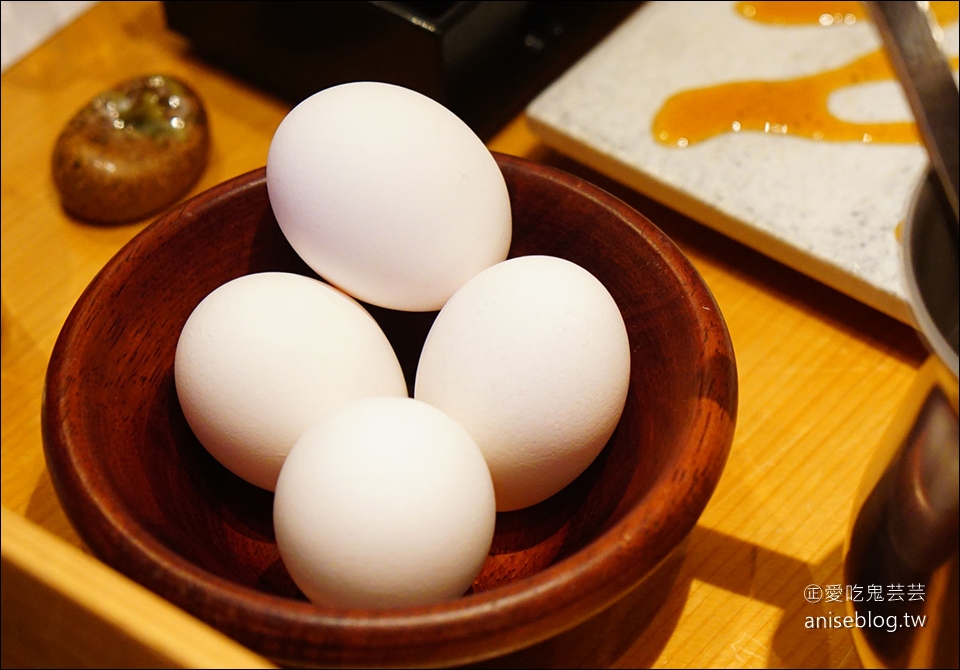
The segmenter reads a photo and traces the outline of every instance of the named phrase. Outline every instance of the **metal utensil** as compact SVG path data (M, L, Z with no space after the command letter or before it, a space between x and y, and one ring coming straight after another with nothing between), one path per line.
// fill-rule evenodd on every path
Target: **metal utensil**
M899 2L867 2L915 116L931 165L925 172L911 203L903 229L904 273L915 321L931 352L875 452L861 482L844 552L844 578L848 584L903 585L929 589L920 600L885 598L872 602L846 601L848 615L870 623L850 631L862 663L867 668L899 668L956 667L960 653L955 632L960 606L957 587L960 564L957 551L958 485L958 365L956 336L958 313L958 170L960 147L960 97L944 57L934 38L925 12L916 1ZM946 193L952 215L938 190ZM877 627L876 620L887 623L887 628Z
M929 16L920 3L912 1L872 1L865 3L879 31L893 66L903 87L931 161L952 209L954 220L960 225L960 122L960 97L948 64L933 35Z

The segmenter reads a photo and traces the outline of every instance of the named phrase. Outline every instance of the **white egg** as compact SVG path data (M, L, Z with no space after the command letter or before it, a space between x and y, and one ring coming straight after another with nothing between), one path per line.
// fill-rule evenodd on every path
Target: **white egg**
M492 542L496 516L493 486L485 460L470 436L459 424L434 407L410 398L379 397L360 400L341 407L297 440L281 471L274 501L274 522L278 551L292 578L310 600L319 604L349 607L392 607L430 604L462 596L480 572Z
M617 304L601 282L577 264L551 256L526 256L505 261L477 275L454 294L440 312L426 339L417 370L414 397L438 407L466 427L488 460L495 487L498 511L510 511L543 501L573 481L595 459L613 433L623 410L629 385L630 349L626 328Z
M174 371L177 394L186 419L199 441L224 466L252 484L272 491L286 455L303 432L341 404L372 395L407 396L407 387L395 352L377 323L355 300L319 280L289 273L268 272L242 276L215 289L198 304L184 325L177 346Z
M503 175L488 148L458 116L428 97L400 86L374 82L355 82L324 89L298 104L283 120L273 136L267 157L266 178L271 205L282 231L294 250L323 278L361 301L388 308L407 311L437 311L455 290L475 274L507 257L512 231L510 201Z

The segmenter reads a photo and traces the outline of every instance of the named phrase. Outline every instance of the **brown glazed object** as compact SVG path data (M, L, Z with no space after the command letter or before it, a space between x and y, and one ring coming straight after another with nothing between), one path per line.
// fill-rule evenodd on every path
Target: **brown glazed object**
M86 222L119 223L143 218L170 206L189 191L206 168L210 141L206 112L200 98L187 84L168 76L154 75L129 80L95 97L70 120L58 138L52 158L53 179L67 213Z
M604 283L622 309L633 351L630 390L621 422L605 449L584 474L560 493L534 507L498 515L493 548L469 594L445 604L380 611L338 609L312 606L294 586L277 551L272 526L272 494L245 483L217 463L192 435L178 404L172 372L179 332L194 307L212 290L237 276L260 271L311 273L287 244L270 209L263 169L236 178L177 206L139 234L110 261L81 296L65 324L49 361L42 412L43 440L50 473L63 506L85 543L106 563L274 662L290 665L415 666L465 664L516 650L564 631L612 604L653 570L689 533L706 505L721 474L734 435L738 387L733 348L722 315L700 276L669 238L642 215L600 189L556 169L496 153L508 186L515 220L511 255L546 254L568 258L592 272ZM409 375L435 313L413 314L371 309L395 345Z

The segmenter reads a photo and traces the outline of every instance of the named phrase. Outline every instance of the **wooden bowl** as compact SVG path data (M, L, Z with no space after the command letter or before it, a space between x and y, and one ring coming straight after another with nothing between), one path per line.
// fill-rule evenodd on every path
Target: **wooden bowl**
M245 483L217 463L192 435L179 406L173 379L174 354L181 327L200 300L224 282L248 273L279 270L314 275L285 241L269 206L263 168L223 183L166 213L123 248L87 287L65 323L49 362L42 408L43 443L51 477L66 513L89 548L104 562L250 648L280 664L344 666L432 666L470 663L516 650L563 632L615 602L653 570L691 531L721 475L734 434L738 389L734 354L724 320L708 288L680 250L649 220L605 191L559 170L497 153L511 196L514 220L512 255L545 254L567 258L589 270L604 283L622 309L633 353L629 394L621 421L605 449L584 474L557 495L531 508L498 515L491 555L468 594L439 605L388 610L348 610L314 606L297 590L280 559L272 527L272 494ZM413 314L370 308L397 349L409 380L434 313Z

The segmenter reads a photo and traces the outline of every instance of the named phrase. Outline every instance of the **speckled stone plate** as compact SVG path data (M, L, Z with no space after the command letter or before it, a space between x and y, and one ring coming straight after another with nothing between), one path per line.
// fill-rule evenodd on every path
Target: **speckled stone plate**
M526 109L531 129L551 146L725 234L907 323L912 320L901 276L899 231L911 196L926 166L927 155L914 134L911 111L893 74L851 84L873 65L886 65L877 31L857 2L791 3L795 22L774 22L785 3L689 2L649 2L636 11L622 25L537 97ZM691 103L693 126L713 116L723 130L707 134L699 141L676 141L691 128L676 127L662 139L661 111L678 93L726 85L725 98L740 103L726 119L707 95ZM958 46L956 2L939 5L944 51L951 56L955 77ZM803 92L771 87L766 93L775 103L761 103L747 82L789 82L804 78L812 85ZM747 123L760 104L768 104L791 123L772 115L768 126ZM823 134L809 124L811 114L831 123Z

